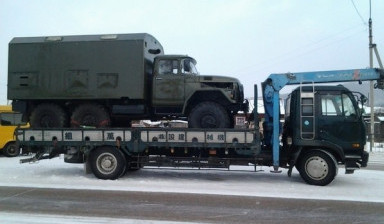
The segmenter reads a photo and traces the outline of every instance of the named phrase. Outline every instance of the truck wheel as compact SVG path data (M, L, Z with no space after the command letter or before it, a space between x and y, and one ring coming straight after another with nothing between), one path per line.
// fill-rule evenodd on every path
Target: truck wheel
M98 127L108 127L110 124L110 117L109 115L102 106L95 104L86 104L78 106L74 111L73 111L71 119L71 127L89 126Z
M67 117L65 111L59 106L55 104L52 104L44 103L39 105L32 111L32 113L30 119L30 123L31 127L35 128L46 127L50 128L51 127L66 127L67 123Z
M229 128L231 123L228 114L224 108L220 105L216 103L212 102L204 102L199 104L194 108L193 108L190 114L188 119L189 123L189 127L194 128Z
M300 159L297 167L301 176L305 182L312 185L325 186L332 182L337 174L338 166L337 168L337 163L335 159L331 154L324 151L317 150L315 151L311 151L307 153Z
M117 149L113 147L109 147L101 147L94 150L91 154L89 159L90 159L91 170L96 177L100 179L109 179L113 180L118 178L124 174L126 167L126 161L124 156L122 152Z
M15 157L19 155L20 153L20 147L18 147L18 145L14 142L10 143L8 143L3 149L3 154L8 157Z

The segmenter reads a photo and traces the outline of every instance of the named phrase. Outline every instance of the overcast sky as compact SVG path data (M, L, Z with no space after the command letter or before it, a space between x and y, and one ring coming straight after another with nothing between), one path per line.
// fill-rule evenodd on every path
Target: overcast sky
M0 0L0 104L6 104L8 42L14 37L34 36L130 33L149 33L156 37L163 46L166 54L188 54L198 61L197 67L201 74L234 76L244 84L246 96L253 96L253 85L265 80L270 73L278 73L323 70L365 68L369 66L368 34L369 0L217 0L136 0L103 0L32 0ZM372 12L374 41L380 53L384 51L384 0L372 0ZM384 53L380 56L384 59Z

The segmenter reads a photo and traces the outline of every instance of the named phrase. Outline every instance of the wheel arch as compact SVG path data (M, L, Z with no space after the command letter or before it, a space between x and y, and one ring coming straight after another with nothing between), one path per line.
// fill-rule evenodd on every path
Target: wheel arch
M323 148L313 147L309 147L307 148L299 149L302 151L300 151L296 161L297 162L305 155L314 151L320 151L332 156L336 161L337 162L341 161L340 155L335 152L334 150L330 150L329 148Z
M95 151L96 150L100 149L101 148L112 148L121 152L125 155L128 155L126 151L122 148L120 148L116 145L110 144L100 144L102 145L97 145L93 147L90 148L87 152L88 155Z
M334 156L337 162L345 163L345 155L342 147L327 141L312 141L311 145L297 147L296 153L298 153L297 159L295 163L306 153L308 153L313 150L322 150L329 153L333 156Z
M198 91L191 95L186 101L183 108L183 114L188 115L196 105L200 103L205 101L209 101L217 103L221 105L222 105L225 109L226 105L230 104L230 100L220 91L218 90L210 90L206 91Z

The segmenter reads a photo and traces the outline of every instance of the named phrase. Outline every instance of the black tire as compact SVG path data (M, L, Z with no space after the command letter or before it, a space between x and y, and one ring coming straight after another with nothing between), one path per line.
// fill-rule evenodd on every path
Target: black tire
M324 151L318 150L313 150L303 155L300 159L297 165L297 168L303 180L309 184L314 185L323 186L327 185L333 181L337 174L338 170L337 163L334 157L329 153Z
M122 152L115 148L106 146L98 148L91 152L90 157L90 164L92 173L99 179L108 179L113 180L118 178L125 173L126 166L126 162L125 157Z
M59 106L55 104L45 103L39 105L32 111L30 119L30 123L31 127L36 128L40 128L42 127L47 128L62 127L66 127L68 122L67 116L64 110Z
M226 111L222 106L216 103L212 102L202 102L192 109L188 119L190 129L191 128L230 128L231 124L231 122L227 112Z
M93 104L85 104L78 106L73 112L71 118L71 127L89 126L96 127L108 127L110 124L110 117L108 113L106 111L101 105Z
M18 145L14 142L10 142L12 143L8 143L2 150L4 155L8 157L15 157L19 155L20 153L20 147L18 147Z

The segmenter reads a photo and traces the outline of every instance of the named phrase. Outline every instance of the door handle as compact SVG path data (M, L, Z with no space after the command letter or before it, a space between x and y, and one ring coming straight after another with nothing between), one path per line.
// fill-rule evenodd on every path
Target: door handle
M156 78L156 80L162 80L164 78Z

